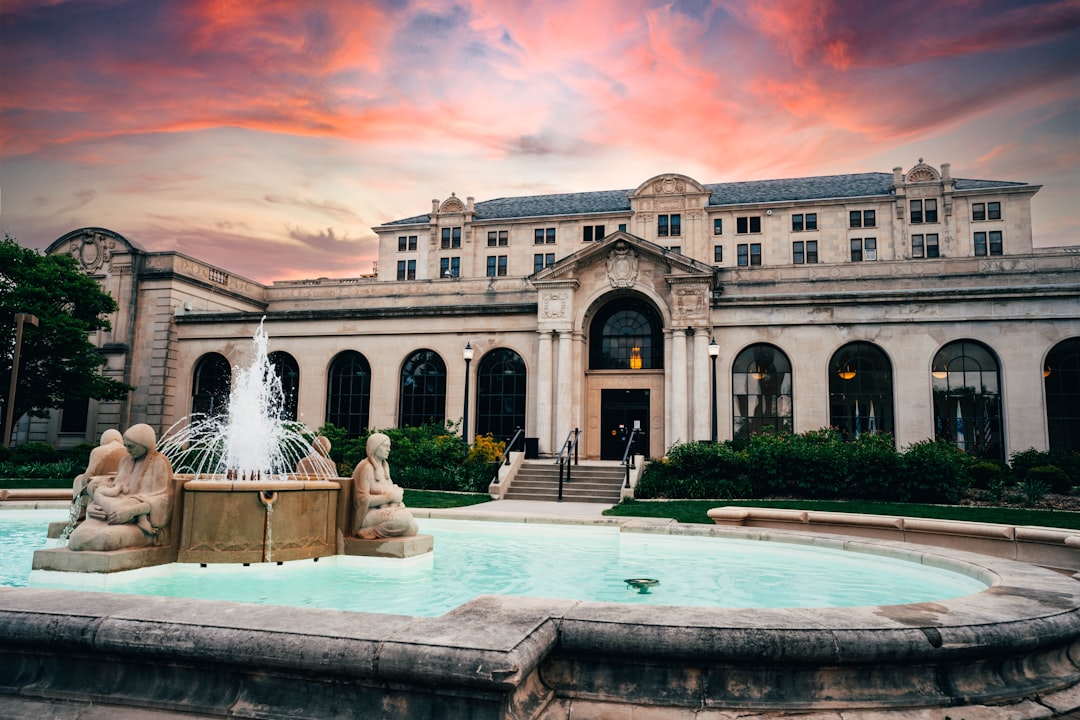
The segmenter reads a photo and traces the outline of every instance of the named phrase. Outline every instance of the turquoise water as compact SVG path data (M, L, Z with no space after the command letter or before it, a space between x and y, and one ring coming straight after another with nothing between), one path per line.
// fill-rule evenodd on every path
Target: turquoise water
M85 588L54 572L32 586L104 590L110 592L232 600L301 607L316 607L417 616L438 616L482 594L490 594L658 605L746 608L875 606L939 600L980 592L986 584L962 574L881 556L773 542L747 540L621 533L614 527L599 527L420 519L421 531L435 536L435 553L423 558L404 561L340 557L275 564L197 566L181 564L124 574L131 580L110 578L108 588ZM0 585L27 585L33 550L46 545L45 530L48 520L62 520L66 514L50 511L0 511ZM660 583L645 595L627 587L626 578L654 578Z

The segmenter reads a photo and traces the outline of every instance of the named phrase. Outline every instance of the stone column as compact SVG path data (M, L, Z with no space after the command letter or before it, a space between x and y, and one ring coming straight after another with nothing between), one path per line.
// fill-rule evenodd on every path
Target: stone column
M554 443L552 439L552 397L554 389L552 385L552 361L551 332L547 330L540 330L539 334L537 378L536 422L534 432L538 438L538 449L540 453L550 454Z
M699 329L694 333L692 358L693 378L693 401L692 405L693 429L693 440L711 440L710 396L711 390L709 379L709 372L708 339L707 334L703 329Z
M691 439L688 434L687 419L688 415L687 408L687 373L686 334L684 330L675 329L672 334L671 376L672 380L671 387L672 392L668 402L671 409L671 419L668 446L676 442L686 442Z
M556 420L553 437L554 451L558 451L567 435L573 428L573 388L572 379L573 371L572 334L570 330L559 330L558 347L558 358L556 370L555 415Z

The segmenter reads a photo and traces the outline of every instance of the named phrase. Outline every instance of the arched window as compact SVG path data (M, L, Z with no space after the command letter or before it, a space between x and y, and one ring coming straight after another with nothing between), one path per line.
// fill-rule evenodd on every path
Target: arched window
M591 323L589 364L591 369L663 369L663 328L661 319L655 308L647 301L637 298L625 298L609 303L598 312Z
M496 440L511 441L518 427L525 428L527 378L525 364L519 354L510 349L500 348L485 354L478 365L476 435L491 434Z
M790 361L780 349L768 344L756 344L746 348L736 357L732 371L734 439L748 440L750 435L770 428L778 432L793 432L793 418L791 370Z
M403 427L408 426L418 426L430 423L441 424L445 422L445 409L447 373L445 363L438 354L430 350L420 350L411 355L402 366L399 413L399 425Z
M327 408L326 419L328 423L345 429L349 436L356 437L364 433L369 427L369 421L371 386L371 371L369 363L360 353L349 350L338 354L330 364L327 387Z
M1043 369L1047 408L1047 422L1049 438L1049 450L1054 451L1080 451L1080 338L1073 338L1057 343L1047 356Z
M193 375L191 409L191 415L219 416L227 413L231 388L231 367L226 358L218 353L208 353L200 358L195 365Z
M980 343L965 340L953 342L943 347L934 357L931 370L934 402L935 437L955 443L957 447L980 458L1004 461L1000 420L1000 378L999 364L989 349Z
M299 367L296 360L288 353L281 351L275 351L268 354L268 359L274 371L280 378L283 398L283 404L281 414L281 419L294 421L297 419L298 403Z
M894 433L894 407L891 364L883 351L873 344L865 342L854 342L840 348L833 356L829 364L830 425L838 430L845 440L855 440L864 432Z

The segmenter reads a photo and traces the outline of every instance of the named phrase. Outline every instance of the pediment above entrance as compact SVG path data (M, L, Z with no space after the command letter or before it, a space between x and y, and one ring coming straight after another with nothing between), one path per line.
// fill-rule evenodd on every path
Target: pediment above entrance
M633 294L648 298L661 307L666 308L665 316L686 326L704 326L708 320L709 296L716 283L716 276L713 268L684 255L625 232L617 232L601 241L582 249L534 275L531 280L538 291L538 319L540 327L561 330L572 326L581 327L584 310L607 296Z
M534 285L552 281L575 279L581 281L584 274L593 275L602 271L612 288L628 288L641 281L643 268L648 267L650 274L692 276L713 280L716 276L713 268L682 254L625 232L620 231L608 236L603 240L563 258L553 265L538 272L532 278Z

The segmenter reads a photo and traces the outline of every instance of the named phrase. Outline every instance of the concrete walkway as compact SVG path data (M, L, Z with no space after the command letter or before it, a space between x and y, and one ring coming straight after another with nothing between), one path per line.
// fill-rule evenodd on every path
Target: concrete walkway
M436 509L417 508L409 507L410 511L419 518L478 519L525 522L572 522L616 524L625 521L625 518L603 516L603 512L614 505L601 503L518 500L498 500L463 507Z

